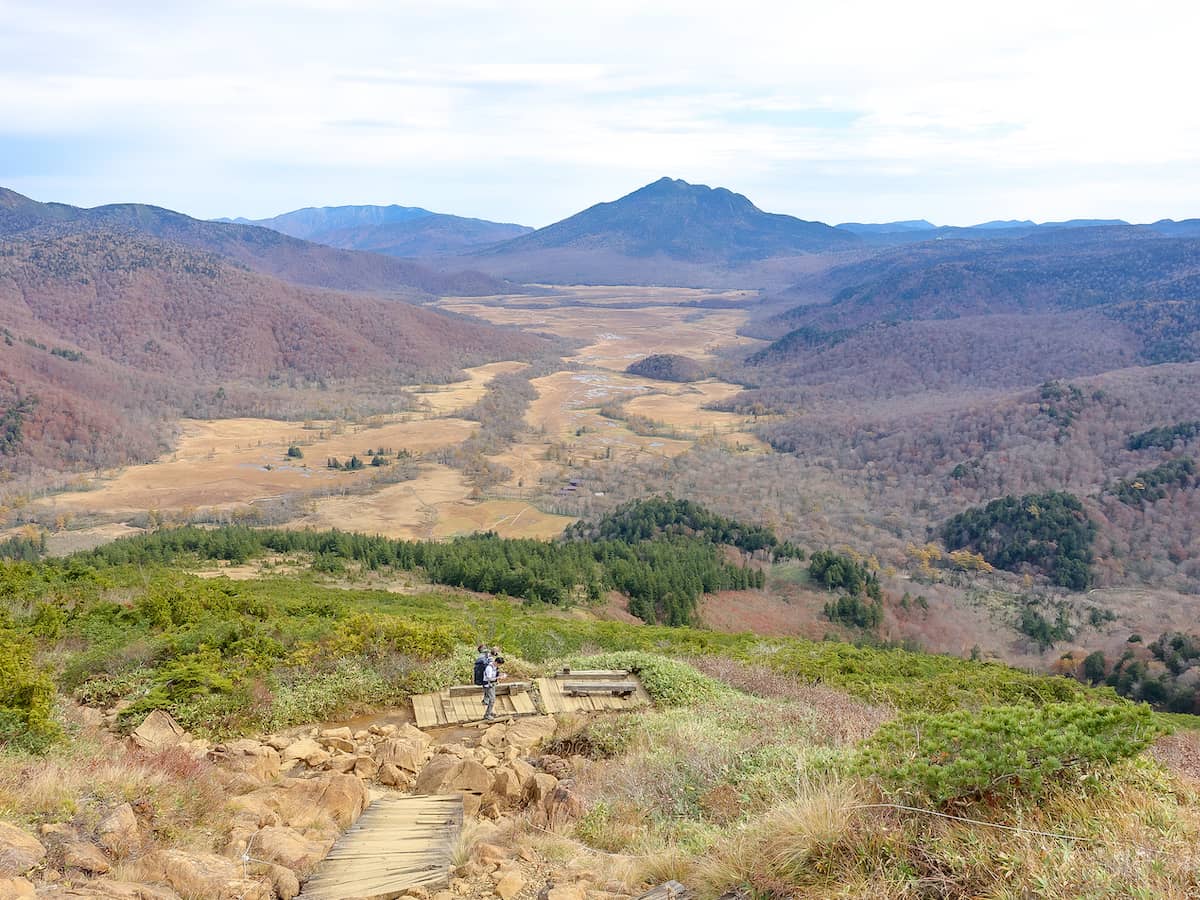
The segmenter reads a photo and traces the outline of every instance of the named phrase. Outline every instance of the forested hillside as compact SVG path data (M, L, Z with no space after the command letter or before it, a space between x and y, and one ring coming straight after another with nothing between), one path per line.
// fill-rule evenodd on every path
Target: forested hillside
M418 569L436 583L560 606L599 601L608 590L626 595L630 612L649 623L693 624L700 595L721 590L763 586L762 571L726 560L721 548L727 545L751 552L767 551L782 558L799 555L799 549L779 542L770 529L737 523L712 514L695 504L653 500L631 504L598 524L596 535L578 531L564 541L508 540L489 534L460 537L448 542L405 542L355 534L233 529L211 530L184 528L114 542L82 557L90 562L117 565L133 563L174 563L187 557L241 562L269 551L280 553L306 552L316 555L317 565L338 572L350 561L370 570L383 568Z
M0 187L0 239L47 228L56 234L94 230L130 232L218 255L231 262L287 281L333 289L380 292L416 300L431 294L491 294L513 287L478 272L435 271L427 267L382 255L341 250L293 238L270 229L233 223L201 221L167 209L139 204L117 204L86 209L55 203L40 203Z
M461 367L498 358L528 358L549 348L547 341L395 301L297 286L235 266L215 255L120 231L100 230L54 236L32 234L0 242L0 324L5 328L0 357L0 408L7 426L0 460L7 468L97 466L144 459L159 452L172 420L181 414L268 413L284 402L294 412L299 394L323 392L343 381L362 379L396 385L416 380L453 378Z

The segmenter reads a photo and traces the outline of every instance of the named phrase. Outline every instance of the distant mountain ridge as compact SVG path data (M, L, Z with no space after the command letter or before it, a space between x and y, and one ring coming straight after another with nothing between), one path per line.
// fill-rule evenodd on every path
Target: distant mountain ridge
M595 205L568 218L480 253L491 256L550 249L607 250L634 257L662 256L689 262L732 264L778 256L853 247L857 238L819 222L806 221L790 216L763 212L742 194L665 177L616 200Z
M416 263L397 260L381 254L342 250L299 239L265 228L229 222L202 221L161 207L139 204L114 204L87 209L58 203L42 203L0 187L0 239L47 228L63 232L99 229L127 229L140 235L170 241L189 248L214 253L230 261L256 271L296 283L341 290L384 292L416 299L421 295L438 294L472 295L497 293L513 287L479 272L439 271Z
M359 205L330 207L309 207L265 219L222 219L218 221L265 227L293 237L343 249L375 252L397 257L417 257L453 254L504 241L533 231L531 227L432 212L419 207Z
M348 205L332 207L307 207L280 214L273 217L258 219L238 218L222 218L217 221L265 227L293 237L308 240L316 240L315 236L328 232L351 227L374 226L408 221L435 214L426 209L393 205Z

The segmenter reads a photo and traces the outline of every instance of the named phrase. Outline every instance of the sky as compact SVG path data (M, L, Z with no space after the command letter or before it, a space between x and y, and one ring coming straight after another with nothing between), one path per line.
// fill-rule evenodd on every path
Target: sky
M742 192L763 209L831 223L919 218L959 226L994 219L1108 217L1139 221L1200 216L1200 105L1195 98L1200 2L1033 2L786 2L458 0L239 0L235 2L0 0L0 184L35 198L89 206L122 201L151 202L200 217L264 217L304 206L392 203L540 227L665 175Z

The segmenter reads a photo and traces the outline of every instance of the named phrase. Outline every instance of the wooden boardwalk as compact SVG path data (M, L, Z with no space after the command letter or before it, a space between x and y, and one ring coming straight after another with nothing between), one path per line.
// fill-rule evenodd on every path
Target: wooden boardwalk
M416 725L420 729L479 721L483 719L485 710L482 701L482 688L477 686L457 686L433 693L414 695L412 700ZM498 718L539 714L532 696L527 692L528 685L507 685L502 683L497 686L497 694L494 706L494 715ZM526 690L513 690L512 687L524 687Z
M370 898L374 900L392 900L411 888L420 887L431 891L448 885L452 853L463 824L462 795L448 796L385 797L373 801L350 829L345 832L316 871L304 884L297 900L348 900L352 898Z
M546 713L578 712L634 709L651 704L651 699L637 677L623 670L608 671L578 670L563 670L548 678L537 679L536 683L541 703Z

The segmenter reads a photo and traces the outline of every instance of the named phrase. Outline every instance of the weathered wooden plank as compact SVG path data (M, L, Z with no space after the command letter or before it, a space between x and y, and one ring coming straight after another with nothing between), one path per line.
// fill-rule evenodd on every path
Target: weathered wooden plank
M498 696L528 691L530 686L528 682L501 682L496 684L496 692ZM468 696L481 697L482 687L478 685L456 685L448 688L451 697Z
M569 678L573 680L586 679L603 679L612 680L626 677L630 674L628 670L574 670L565 667L553 676L558 679L565 679Z
M434 708L433 698L429 695L414 695L412 699L417 728L426 728L435 726L439 724L437 714Z
M637 685L631 682L564 682L562 686L563 692L569 695L590 694L602 694L606 693L627 696L633 694L636 690Z
M304 886L299 900L337 900L353 895L396 896L411 887L430 887L448 884L452 850L462 823L461 795L448 796L387 798L375 801L342 837Z

